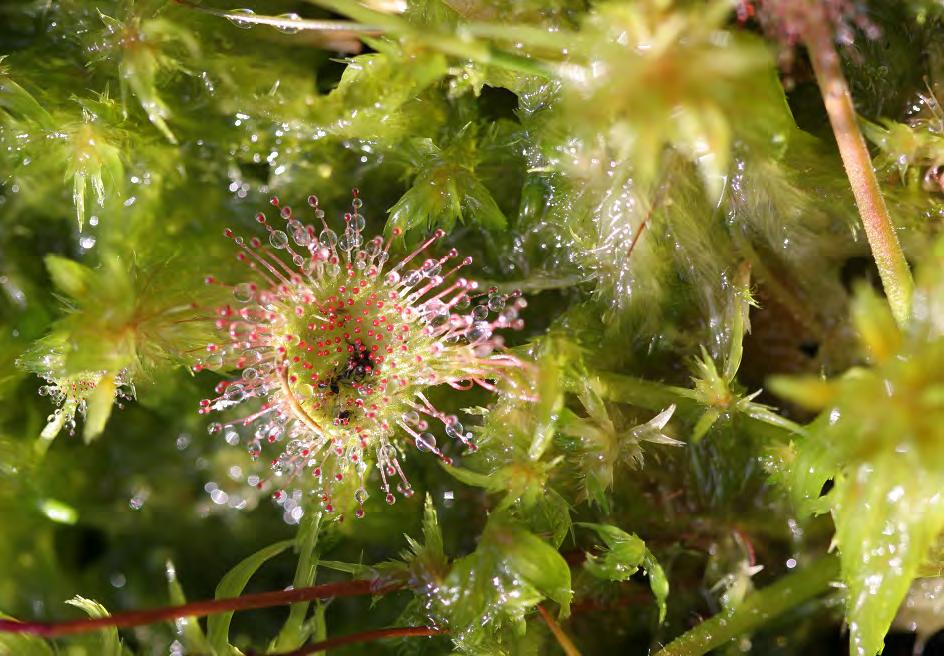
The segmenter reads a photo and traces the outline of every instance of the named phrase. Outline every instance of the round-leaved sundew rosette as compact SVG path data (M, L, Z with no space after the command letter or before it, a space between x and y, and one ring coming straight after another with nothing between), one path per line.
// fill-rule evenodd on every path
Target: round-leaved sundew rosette
M472 258L460 258L455 248L436 258L427 253L445 234L440 229L396 263L388 254L397 229L389 240L379 236L365 240L361 200L356 189L340 235L329 227L315 195L307 198L317 225L304 223L276 199L271 200L286 228L275 228L262 212L256 216L268 239L246 239L227 230L250 274L248 279L231 285L209 277L206 282L231 289L233 302L218 307L214 319L221 339L207 346L207 356L194 365L194 370L238 371L239 375L217 384L217 397L200 401L201 412L226 411L244 403L250 413L208 426L211 434L222 434L230 444L247 443L250 455L257 460L270 448L274 457L266 474L250 476L249 482L262 490L271 485L274 499L295 519L301 516L304 493L316 494L324 512L333 513L350 503L338 504L338 494L352 495L355 517L363 516L372 465L378 470L379 488L388 504L394 504L397 493L409 497L414 491L400 463L405 449L415 448L451 463L447 450L438 446L436 434L443 434L469 452L476 449L472 437L456 416L439 411L428 399L427 389L444 384L463 391L477 385L491 390L523 363L505 350L498 329L522 327L519 311L526 305L518 293L502 294L494 289L480 290L477 283L460 275Z

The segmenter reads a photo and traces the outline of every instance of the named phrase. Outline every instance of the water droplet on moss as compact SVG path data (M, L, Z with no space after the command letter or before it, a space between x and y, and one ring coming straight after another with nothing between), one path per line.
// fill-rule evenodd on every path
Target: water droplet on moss
M300 31L300 28L296 25L287 24L293 22L300 21L301 17L295 13L285 13L276 17L286 21L286 24L278 25L275 27L281 32L287 34L294 34Z
M252 23L239 16L240 15L250 17L255 15L255 12L247 8L239 8L231 11L227 18L232 24L241 29L250 29L253 25Z

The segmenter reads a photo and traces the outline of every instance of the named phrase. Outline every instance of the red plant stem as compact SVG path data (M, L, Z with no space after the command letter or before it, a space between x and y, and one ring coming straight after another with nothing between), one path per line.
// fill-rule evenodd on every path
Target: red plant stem
M564 652L566 656L581 656L580 652L575 645L552 616L546 610L542 605L538 605L537 609Z
M123 628L155 623L183 617L196 617L231 611L246 610L285 605L303 601L370 594L379 595L395 591L403 587L402 583L391 583L381 584L376 581L364 580L355 580L294 589L248 594L232 598L197 601L182 605L123 612L100 618L89 618L55 623L33 622L21 622L13 620L0 620L0 632L29 634L50 637L83 633L107 627Z
M806 24L804 38L844 166L875 262L893 314L900 326L910 319L913 282L910 270L901 248L878 184L864 139L858 126L855 111L847 82L842 71L840 59L834 44L831 25L824 15L814 14Z
M291 652L282 653L275 656L307 656L316 652L351 644L363 643L387 638L410 637L419 637L441 635L447 633L444 629L422 626L424 627L403 627L372 630L329 639L315 643L311 643Z
M668 188L668 182L656 190L652 203L647 212L644 220L636 231L627 250L627 258L632 255L638 241L648 226L656 210L660 206Z

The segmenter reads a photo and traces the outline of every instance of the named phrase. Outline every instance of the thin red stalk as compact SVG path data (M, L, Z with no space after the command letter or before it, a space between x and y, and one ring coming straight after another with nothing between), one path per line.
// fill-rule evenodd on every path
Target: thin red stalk
M629 248L627 250L627 257L631 256L639 239L648 226L656 210L661 203L667 189L668 182L657 190L656 194L643 222L636 231L632 238Z
M550 630L560 645L566 656L581 656L581 653L575 645L559 625L543 606L538 605L537 609L541 615Z
M302 588L249 594L225 599L197 601L182 605L123 612L100 618L89 618L55 623L33 622L21 622L13 620L0 620L0 632L32 634L47 637L54 637L87 632L107 627L125 628L171 620L183 617L196 617L231 611L237 611L285 605L303 601L372 594L378 595L395 591L403 587L400 583L380 584L376 581L356 580Z
M306 656L321 651L346 645L362 643L383 639L405 637L420 637L446 634L446 630L424 626L422 627L403 627L372 630L329 639L315 643L311 643L293 651L276 655L277 656Z

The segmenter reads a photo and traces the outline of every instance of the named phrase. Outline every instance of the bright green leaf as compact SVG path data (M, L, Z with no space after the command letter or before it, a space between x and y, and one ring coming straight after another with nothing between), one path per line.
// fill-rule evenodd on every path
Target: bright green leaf
M834 515L843 579L848 589L847 611L852 654L872 656L883 649L885 636L912 581L944 527L944 474L915 467L910 458L901 454L890 453L869 464L862 464L836 481Z
M0 632L0 656L55 656L56 653L48 642L38 637L24 634L8 633L4 633ZM16 619L0 612L0 619L9 620Z
M40 511L52 521L62 524L71 525L76 523L78 519L78 512L71 506L61 501L51 498L47 498L42 500L39 504Z
M588 523L577 523L577 525L593 530L604 542L607 548L602 556L589 555L584 566L591 574L600 579L620 582L628 580L641 568L645 569L649 577L650 586L659 606L659 622L664 621L667 609L666 604L669 588L667 577L656 559L646 546L643 540L612 525Z
M216 589L215 598L220 599L236 597L240 595L251 577L268 560L281 553L294 544L294 540L285 540L265 547L244 559L229 571L222 579ZM207 637L212 648L217 654L226 655L238 653L229 645L229 628L234 613L230 611L209 616L207 622Z
M122 656L122 649L117 627L107 627L100 630L99 634L101 645L100 656ZM109 613L102 605L95 601L78 596L66 601L66 603L82 610L92 618L101 618L108 617Z
M56 288L73 299L79 299L84 297L93 283L94 272L87 267L72 260L54 255L47 255L44 261L52 281Z
M510 570L516 573L541 593L559 604L562 616L569 614L569 607L572 596L570 570L567 563L557 550L530 532L519 529L511 524L506 524L499 521L491 521L482 540L491 544L493 548L500 549L500 556Z
M114 404L116 389L116 381L114 376L110 374L104 374L99 380L97 385L88 397L86 415L83 436L86 443L90 442L101 434L110 415Z
M298 561L293 582L293 588L311 587L314 583L318 562L316 549L321 523L321 513L309 512L304 515L299 527L295 545L298 556ZM310 630L305 621L311 602L300 602L291 605L289 615L276 638L269 644L269 651L279 653L299 648L308 639Z

